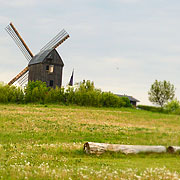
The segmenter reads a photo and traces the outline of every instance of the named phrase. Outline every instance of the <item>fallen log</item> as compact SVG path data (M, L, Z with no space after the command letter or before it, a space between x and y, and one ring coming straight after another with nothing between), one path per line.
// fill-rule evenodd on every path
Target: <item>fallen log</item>
M154 146L136 145L126 145L114 144L100 143L88 142L84 144L84 151L88 154L101 154L108 151L111 152L118 152L126 154L130 154L145 153L165 153L166 151L166 147L164 146Z
M180 151L180 146L170 146L167 148L167 152L171 153L175 153L179 151Z

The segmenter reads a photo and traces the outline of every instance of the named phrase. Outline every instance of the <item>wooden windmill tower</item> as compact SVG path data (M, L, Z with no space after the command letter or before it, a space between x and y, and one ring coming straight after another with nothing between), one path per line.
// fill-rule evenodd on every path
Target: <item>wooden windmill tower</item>
M61 87L62 83L62 73L64 64L60 56L56 50L56 48L60 45L68 38L69 38L69 35L64 29L61 31L50 41L41 49L39 53L34 56L20 35L12 23L10 23L5 29L14 41L28 61L29 62L27 67L26 67L16 76L7 84L11 85L18 81L19 84L22 85L26 83L26 82L30 80L31 81L42 80L40 81L46 82L47 86L53 87L54 88L57 86Z

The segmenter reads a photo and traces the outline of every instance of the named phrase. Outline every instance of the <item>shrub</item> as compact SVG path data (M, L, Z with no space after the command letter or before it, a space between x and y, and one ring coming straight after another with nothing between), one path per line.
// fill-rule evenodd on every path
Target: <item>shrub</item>
M74 88L69 86L66 90L64 94L65 97L64 102L64 103L68 105L69 104L75 104L75 95Z
M153 112L163 112L163 109L160 107L151 106L143 105L138 105L137 107L143 110L145 110Z
M48 93L49 89L46 84L45 82L39 81L30 81L26 87L24 91L25 91L25 101L28 102L36 102L43 103L45 102L46 94Z
M45 103L58 103L63 104L65 101L65 95L64 88L62 88L56 87L55 89L49 88L51 89L47 92L49 93L46 93L45 98Z
M24 90L24 93L21 89L14 86L2 85L1 83L0 88L0 102L6 103L9 102L21 102L32 103L30 102L37 103L50 103L67 104L65 105L73 104L81 106L107 107L132 107L128 98L124 97L119 97L110 92L103 92L99 89L96 89L93 82L85 80L75 85L77 86L75 87L70 87L70 86L66 89L57 87L54 89L47 87L46 83L41 81L30 81Z
M120 97L117 96L110 92L103 92L102 95L102 99L101 100L102 106L107 107L121 107L120 101Z
M11 102L14 103L23 103L24 101L24 94L21 88L19 86L18 88L14 86L4 85L6 84L0 83L0 103L7 103Z
M173 100L170 102L169 101L165 107L165 109L169 112L175 113L180 111L180 103L177 99Z
M66 104L74 104L82 106L86 106L103 107L132 107L128 98L124 97L119 97L110 92L103 92L99 89L95 88L94 83L88 80L86 82L85 80L77 84L75 88L69 86L65 93L66 100Z
M126 97L119 97L120 99L120 107L132 107L132 106L129 99Z
M94 106L98 107L102 105L100 105L100 100L101 90L97 89L94 87L94 83L88 80L88 81L83 80L85 81L78 83L76 88L74 92L74 103L78 105L85 106Z
M164 106L164 108L152 106L140 105L137 106L138 108L149 111L154 112L167 113L180 114L180 103L176 98L175 100L171 100L173 101L166 103L168 104Z

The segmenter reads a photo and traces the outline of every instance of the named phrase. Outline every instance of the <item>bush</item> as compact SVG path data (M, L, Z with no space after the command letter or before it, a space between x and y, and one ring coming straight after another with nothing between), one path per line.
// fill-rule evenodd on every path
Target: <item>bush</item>
M0 102L6 103L9 102L14 102L37 103L52 103L65 104L67 105L72 104L82 106L106 107L132 107L128 98L124 97L119 97L110 92L103 92L99 89L96 89L93 82L85 80L75 85L77 86L75 87L69 87L66 89L57 87L54 89L47 87L46 83L41 81L30 81L24 90L24 94L21 89L14 86L2 85L0 85Z
M71 91L71 95L72 93L74 98L71 102L72 104L76 104L81 106L85 106L104 107L132 107L128 98L124 97L119 97L110 92L103 92L99 89L96 89L93 82L89 81L90 80L86 81L85 80L82 82L78 83L76 88L75 89L71 89L74 93L74 95Z
M97 89L94 87L94 83L89 81L90 80L86 81L85 80L82 82L78 83L76 89L74 91L74 99L72 103L82 106L91 106L100 107L101 105L100 103L101 90Z
M132 106L129 99L126 97L121 97L120 100L120 106L123 107L132 107Z
M14 86L5 85L1 83L0 84L0 103L23 103L24 101L24 94L21 88L18 88Z
M28 102L33 102L44 103L45 101L46 96L49 90L49 89L46 84L45 82L39 81L30 81L26 87L24 91L25 91L25 101Z
M119 96L112 94L114 93L108 92L103 92L102 94L102 98L101 100L102 106L107 107L131 107L131 105L129 99L125 97L126 98L122 97L117 97Z
M47 94L46 92L45 99L45 103L58 103L63 104L65 101L65 94L64 90L65 92L64 88L55 87L57 88L53 89L51 88L48 92Z
M173 101L166 103L168 104L164 106L164 108L152 106L140 105L136 106L139 108L143 110L145 110L153 112L168 113L178 114L179 116L180 112L180 103L176 98L175 100L171 100Z
M66 105L71 104L75 104L75 95L74 88L72 87L68 87L65 92L65 101L64 102Z
M137 107L143 110L145 110L153 112L164 112L164 110L160 107L151 106L143 105L138 105Z
M176 98L174 101L173 99L170 103L169 101L166 106L165 107L165 108L168 112L173 113L180 112L180 103Z

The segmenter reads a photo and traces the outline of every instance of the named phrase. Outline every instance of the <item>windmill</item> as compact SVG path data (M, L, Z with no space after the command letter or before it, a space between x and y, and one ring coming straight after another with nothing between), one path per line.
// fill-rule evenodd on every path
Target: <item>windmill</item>
M28 81L33 81L40 80L44 82L46 82L47 86L53 87L54 88L57 86L61 87L62 83L62 73L64 64L60 56L56 50L56 48L60 45L68 38L69 38L69 35L64 29L61 31L50 41L41 49L39 53L34 56L20 35L15 27L11 22L5 29L14 41L21 51L27 60L28 62L28 66L26 67L16 76L8 83L8 85L12 85L13 83L17 82L21 85L25 84Z

